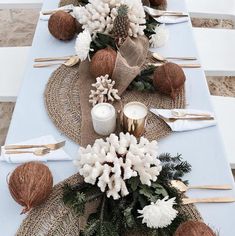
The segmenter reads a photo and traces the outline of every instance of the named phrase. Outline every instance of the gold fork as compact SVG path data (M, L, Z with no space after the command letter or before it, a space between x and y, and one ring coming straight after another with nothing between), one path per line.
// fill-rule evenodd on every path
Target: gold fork
M171 118L166 118L160 115L158 115L158 117L167 122L174 122L178 120L193 120L191 121L198 120L214 120L214 117L207 117L209 116L202 117L204 116L198 117L187 117L189 118L185 117Z
M51 151L50 150L49 148L39 148L41 149L37 149L33 151L27 151L23 150L25 151L12 150L6 151L6 154L22 154L31 153L37 156L42 156L47 154Z
M63 142L53 143L55 144L50 144L34 145L8 145L4 147L5 150L20 149L38 148L45 148L51 150L56 150L64 146L65 145L65 141L61 141Z

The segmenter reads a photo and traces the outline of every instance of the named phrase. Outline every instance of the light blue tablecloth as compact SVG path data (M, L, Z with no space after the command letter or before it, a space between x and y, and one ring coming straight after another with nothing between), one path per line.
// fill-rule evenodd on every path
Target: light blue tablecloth
M34 58L38 57L70 55L75 53L74 46L74 41L66 42L62 42L52 37L48 31L47 22L43 21L39 21L35 35L21 91L18 98L7 139L7 143L13 143L48 134L52 134L57 138L63 138L67 140L65 150L74 158L77 154L78 146L67 138L57 130L47 115L44 105L43 95L45 86L51 73L57 68L55 67L39 69L34 69L32 66ZM183 157L193 165L192 173L187 176L191 184L229 184L233 185L233 179L229 166L227 162L222 142L217 127L210 127L202 130L172 134L159 142L160 152L169 152L173 154L182 153ZM4 163L0 163L0 236L13 236L20 224L24 216L20 216L21 207L11 198L6 181L6 175L14 169L16 165ZM197 56L197 51L195 45L190 21L180 24L167 26L170 31L170 39L166 46L157 50L161 54L167 56ZM220 236L235 236L235 231L234 222L235 204L197 204L198 207L206 223L220 232ZM204 73L202 69L185 69L187 80L186 85L187 103L190 108L203 109L212 111L210 97ZM53 174L55 184L76 172L76 169L71 162L50 162L48 164ZM192 197L235 196L235 191L202 191L192 190L187 194ZM184 0L168 0L169 10L186 10ZM51 9L55 8L58 2L57 0L45 0L44 9Z

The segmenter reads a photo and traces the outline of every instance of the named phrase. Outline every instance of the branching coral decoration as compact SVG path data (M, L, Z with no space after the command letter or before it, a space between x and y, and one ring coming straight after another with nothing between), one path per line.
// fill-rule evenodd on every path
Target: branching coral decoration
M97 89L95 90L91 90L91 93L89 97L89 102L92 103L93 106L97 104L98 103L108 102L112 102L116 100L120 100L121 99L118 95L118 90L116 89L114 89L115 81L109 79L109 75L104 75L106 76L101 76L96 78L96 83L92 84L93 87Z
M130 20L130 26L129 35L135 37L140 35L144 35L144 29L146 28L145 24L146 22L144 9L141 0L131 0L133 1L127 0L89 0L89 3L84 6L75 7L74 14L79 23L83 25L83 29L87 29L95 37L96 33L111 33L113 27L113 23L115 19L118 14L117 11L121 4L125 4L129 6L128 17Z
M106 193L108 197L113 197L115 200L120 198L129 194L126 184L126 180L136 176L138 176L142 184L150 186L152 181L156 181L159 174L162 168L161 163L157 158L157 152L158 146L156 141L149 142L146 138L141 137L139 143L136 138L128 133L120 133L119 136L112 134L106 140L100 139L96 140L93 146L88 145L86 148L80 147L79 159L75 161L75 164L78 168L80 174L84 177L84 181L93 185L97 184L101 191Z
M157 200L157 202L155 203L151 203L151 205L148 205L143 208L143 210L138 210L138 212L142 215L139 217L143 218L142 223L146 223L148 228L162 228L166 227L171 224L171 223L176 217L178 212L172 207L175 203L175 198L172 198L168 200L168 197L165 197L165 198L161 200Z

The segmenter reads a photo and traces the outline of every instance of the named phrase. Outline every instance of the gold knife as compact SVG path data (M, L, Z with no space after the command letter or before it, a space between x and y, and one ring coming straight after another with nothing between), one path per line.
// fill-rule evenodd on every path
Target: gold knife
M212 198L183 198L182 201L184 205L195 203L228 203L235 202L235 198L233 197L214 197Z
M59 149L64 146L66 141L61 141L63 142L59 142L54 144L48 144L32 145L7 145L3 148L6 150L23 149L40 148L47 148L51 150L55 150Z
M178 64L180 67L185 68L199 68L202 66L199 64ZM148 63L148 65L156 66L157 67L162 65L165 63Z

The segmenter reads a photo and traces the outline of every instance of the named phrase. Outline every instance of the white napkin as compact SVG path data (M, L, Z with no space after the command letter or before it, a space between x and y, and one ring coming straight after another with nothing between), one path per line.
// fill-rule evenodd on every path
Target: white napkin
M189 20L189 17L185 17L171 16L163 16L155 18L154 18L157 22L167 24L174 24L186 22Z
M22 154L6 154L5 151L4 146L1 147L1 152L0 161L5 161L9 163L22 163L32 161L40 161L44 162L51 161L69 161L73 159L61 148L57 150L51 152L43 156L34 156L36 155L30 153ZM14 144L12 145L25 145L36 144L34 145L41 144L50 144L57 143L57 141L53 136L49 135L45 136L43 136L38 138L32 139L22 142ZM18 149L21 150L35 150L33 149Z
M176 132L193 130L200 129L216 125L216 120L176 120L178 121L170 122L165 121L171 129L171 130ZM155 109L151 108L150 111L156 115L158 116L160 115L166 118L173 118L176 117L172 115L172 110L164 109ZM214 117L213 113L208 112L206 111L191 109L173 109L176 111L188 113L199 114L208 114ZM186 116L189 117L195 117L195 118L199 116Z
M162 23L169 24L173 24L185 22L189 20L189 17L173 16L162 16L158 17L153 17L157 22ZM144 9L149 15L153 16L162 12L163 12L165 11L158 10L145 6L144 5ZM181 12L185 15L187 15L187 13Z
M44 15L43 12L52 11L65 10L69 9L67 10L72 10L73 12L74 6L71 4L67 5L65 5L65 6L50 10L46 10L40 11L40 20L48 21L51 15Z

